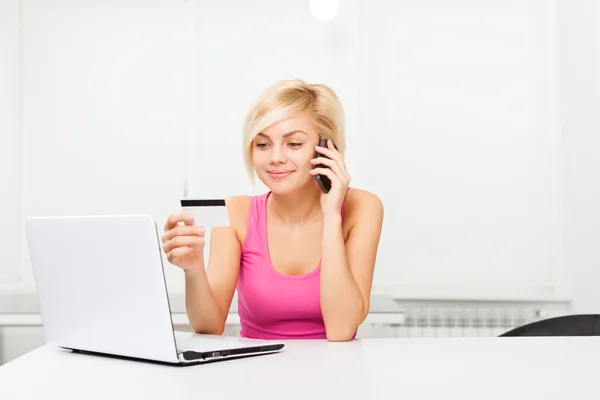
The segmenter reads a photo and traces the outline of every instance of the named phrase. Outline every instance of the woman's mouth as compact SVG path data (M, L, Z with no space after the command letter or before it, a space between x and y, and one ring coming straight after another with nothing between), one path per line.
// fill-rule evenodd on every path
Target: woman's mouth
M295 171L283 170L270 170L272 171L268 171L269 175L274 179L281 179L285 178L293 173Z

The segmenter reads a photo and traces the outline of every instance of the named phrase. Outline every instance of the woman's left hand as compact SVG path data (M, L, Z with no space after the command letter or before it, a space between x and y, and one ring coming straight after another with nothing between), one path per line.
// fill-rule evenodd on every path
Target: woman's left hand
M350 181L350 176L346 168L343 155L336 150L331 140L327 141L328 148L316 146L316 151L327 157L320 157L310 160L313 165L322 164L330 168L314 168L309 172L313 175L319 174L327 176L331 181L331 188L329 193L321 193L321 206L324 215L340 215L342 206Z

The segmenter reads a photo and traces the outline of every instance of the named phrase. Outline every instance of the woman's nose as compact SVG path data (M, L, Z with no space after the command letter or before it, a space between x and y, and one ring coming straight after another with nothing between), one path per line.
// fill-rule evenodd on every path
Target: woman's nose
M284 163L286 160L285 155L285 151L279 146L273 146L273 149L270 156L270 162L274 164L280 163Z

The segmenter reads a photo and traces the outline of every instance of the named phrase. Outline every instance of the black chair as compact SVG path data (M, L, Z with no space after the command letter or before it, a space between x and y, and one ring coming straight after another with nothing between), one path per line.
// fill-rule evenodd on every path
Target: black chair
M526 324L499 335L499 337L512 337L535 336L600 336L600 314L577 314L575 315L569 315L550 318Z

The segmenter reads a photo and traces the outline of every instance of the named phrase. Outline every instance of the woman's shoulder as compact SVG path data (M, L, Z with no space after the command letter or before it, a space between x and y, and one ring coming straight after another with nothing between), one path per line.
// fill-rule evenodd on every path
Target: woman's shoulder
M345 208L347 209L354 210L362 208L375 209L383 208L383 204L380 198L374 193L366 190L355 188L349 188L346 195L345 202Z
M251 196L247 195L237 195L226 198L226 204L231 226L235 230L240 243L243 243L245 239L248 226L248 220L252 205L252 201L258 201L269 193L263 193L265 194Z
M251 203L252 196L244 195L237 195L226 198L226 205L231 224L235 225L243 220L244 224L247 218Z
M253 200L256 202L264 201L269 193L270 192L266 192L258 195L237 195L226 198L226 202L227 208L229 213L235 215L242 214L247 214L251 205Z
M226 198L226 205L229 212L239 212L240 209L248 208L249 207L252 196L244 195L237 195Z
M358 219L370 216L372 217L383 216L383 201L374 193L366 190L355 188L349 188L346 194L344 206L344 216L348 218L350 221L354 222Z

